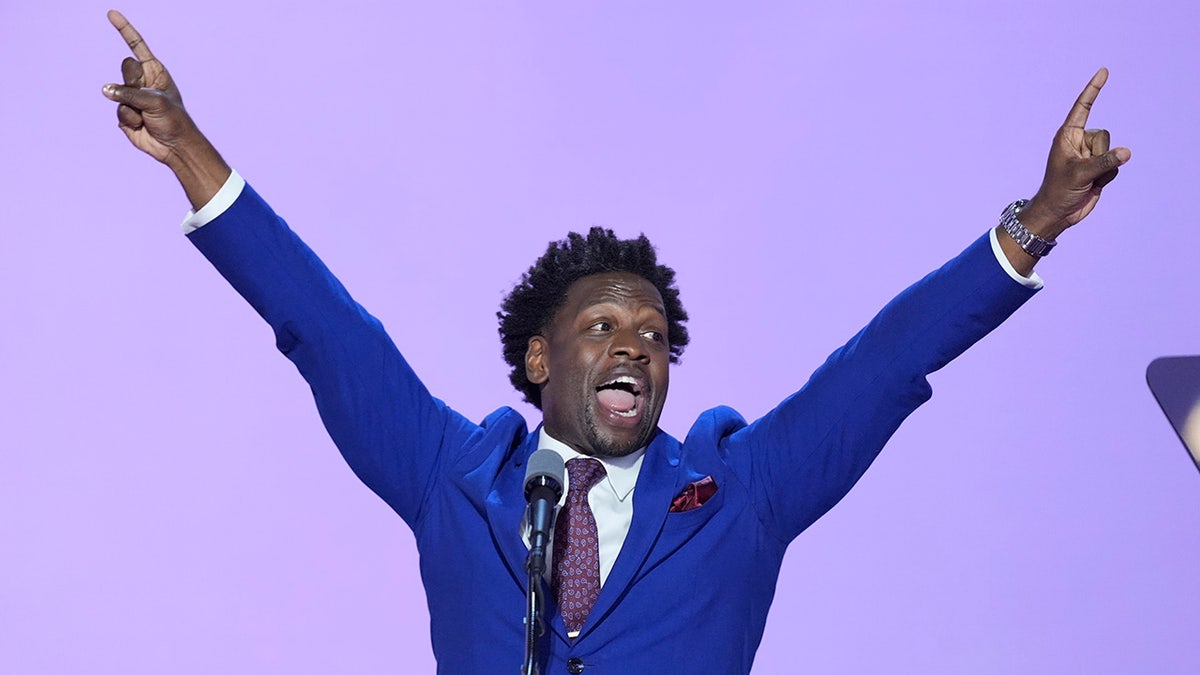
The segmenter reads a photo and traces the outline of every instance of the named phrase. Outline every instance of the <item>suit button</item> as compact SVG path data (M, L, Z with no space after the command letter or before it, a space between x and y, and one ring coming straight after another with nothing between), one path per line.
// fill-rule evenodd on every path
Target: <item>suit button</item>
M570 658L567 663L567 671L572 675L579 675L584 672L585 664L581 659L577 658Z

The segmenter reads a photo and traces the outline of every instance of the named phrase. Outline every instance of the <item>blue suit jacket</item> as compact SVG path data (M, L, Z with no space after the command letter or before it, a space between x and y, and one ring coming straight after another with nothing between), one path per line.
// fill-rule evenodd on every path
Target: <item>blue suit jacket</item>
M1004 320L1034 292L1013 281L997 264L985 235L955 259L903 292L843 347L833 353L798 393L752 424L724 406L702 413L682 442L659 430L648 448L634 493L634 517L625 544L578 639L570 641L551 598L542 673L564 673L569 659L580 659L590 673L667 673L689 663L711 673L748 673L763 630L787 543L830 508L853 486L903 419L932 394L926 378ZM412 527L418 544L439 673L514 673L521 663L525 585L525 549L519 530L525 504L522 491L523 465L537 444L519 413L503 407L479 423L469 421L429 394L376 320L358 305L323 264L248 186L227 212L189 236L198 248L273 327L279 347L309 382L325 425L354 472ZM670 501L689 483L711 475L719 490L702 508L669 514Z

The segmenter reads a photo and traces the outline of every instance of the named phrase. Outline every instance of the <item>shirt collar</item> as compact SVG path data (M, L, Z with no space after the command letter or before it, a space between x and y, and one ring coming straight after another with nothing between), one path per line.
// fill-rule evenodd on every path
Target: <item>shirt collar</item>
M610 488L619 501L625 501L632 492L636 484L646 449L643 447L624 457L591 457L603 463L606 470L606 478L601 482ZM539 427L538 448L552 450L561 456L564 462L579 457L588 457L549 435L543 427Z

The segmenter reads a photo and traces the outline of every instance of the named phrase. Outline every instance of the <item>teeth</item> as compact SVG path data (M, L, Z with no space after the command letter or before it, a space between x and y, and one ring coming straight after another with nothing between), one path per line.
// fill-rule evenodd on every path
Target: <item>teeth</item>
M637 415L638 410L636 407L627 412L619 412L615 411L612 413L618 416L629 418L633 417Z
M627 384L632 385L636 387L637 381L633 377L627 376L622 376L609 381L608 381L600 386L609 386L615 384Z
M605 382L597 387L597 390L619 384L624 385L628 385L631 391L635 395L640 395L642 391L639 381L631 376L621 376Z

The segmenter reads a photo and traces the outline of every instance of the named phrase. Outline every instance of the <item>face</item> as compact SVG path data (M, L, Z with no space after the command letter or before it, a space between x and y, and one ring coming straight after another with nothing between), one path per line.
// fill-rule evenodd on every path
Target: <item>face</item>
M584 277L570 286L565 302L542 335L531 338L526 355L526 375L531 382L540 385L545 426L547 433L582 453L595 456L624 456L648 444L655 432L668 389L670 355L664 304L658 290L648 281L632 273L604 273Z

